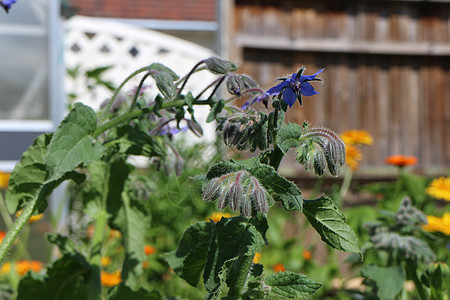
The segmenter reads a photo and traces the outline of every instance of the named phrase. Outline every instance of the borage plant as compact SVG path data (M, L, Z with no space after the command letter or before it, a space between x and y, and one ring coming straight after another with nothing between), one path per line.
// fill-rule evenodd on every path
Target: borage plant
M360 253L357 239L333 201L325 196L311 200L304 199L298 187L277 172L282 159L291 148L295 149L298 162L319 175L327 172L336 176L345 159L344 144L334 132L324 128L312 128L308 123L287 125L284 121L285 112L297 99L317 93L309 82L319 80L316 75L303 75L303 68L265 93L250 76L232 73L238 68L232 63L215 56L201 61L185 76L181 78L166 66L156 63L139 69L126 78L114 93L109 103L98 114L82 103L76 103L54 133L40 135L24 154L11 175L5 201L10 213L24 210L0 245L0 258L2 262L22 229L33 214L42 213L47 207L46 198L62 181L71 180L77 185L85 184L83 196L84 211L94 220L95 229L88 249L79 247L69 237L57 234L51 234L48 240L59 248L61 256L48 266L46 274L29 274L19 283L18 294L20 299L66 297L72 299L121 299L134 296L143 299L161 299L165 297L158 291L147 291L143 275L145 235L149 223L148 212L130 174L134 167L126 161L132 155L145 156L162 165L175 156L175 171L182 169L180 153L171 141L171 135L185 128L201 136L202 130L194 116L195 108L200 105L210 107L207 123L215 121L226 145L243 151L258 152L257 156L242 161L228 160L212 165L207 173L194 178L203 182L203 199L208 202L215 202L219 210L230 209L238 216L222 219L217 222L199 222L186 229L176 250L162 255L174 272L192 286L198 286L202 282L207 292L206 299L217 299L222 295L227 299L308 298L322 285L303 275L287 271L271 275L264 274L262 265L253 262L254 255L270 242L266 240L270 205L280 203L287 212L302 212L326 244L340 251ZM102 252L106 239L107 226L121 232L125 255L121 265L121 283L105 291L100 282ZM192 74L207 70L217 75L217 79L207 86L196 96L185 88ZM137 76L141 76L135 95L119 109L116 101L120 91L128 81ZM160 93L153 99L146 99L140 92L144 82L152 77ZM245 95L251 98L244 108L233 107L232 100ZM228 100L217 97L215 92L224 83L231 96ZM269 114L252 108L254 102L263 102L269 109Z

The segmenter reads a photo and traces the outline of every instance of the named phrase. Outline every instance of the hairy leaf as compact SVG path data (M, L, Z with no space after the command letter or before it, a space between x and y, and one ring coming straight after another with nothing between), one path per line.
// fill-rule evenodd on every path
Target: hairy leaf
M204 268L212 234L213 226L212 222L200 222L191 226L184 232L176 250L162 255L169 265L177 274L179 276L187 281L191 285L195 287L198 283Z
M90 274L90 269L69 255L64 255L49 267L45 276L29 272L19 283L17 300L53 299L69 300L88 299L88 286L86 283L86 279Z
M48 181L52 181L57 180L62 177L66 173L72 171L80 165L87 166L91 162L101 158L103 151L103 147L100 143L95 143L95 139L91 135L96 128L97 119L94 111L89 107L80 103L76 103L65 119L61 123L54 133L49 145L45 160L46 167L49 172L49 176Z
M290 123L292 124L283 124L279 130L277 137L277 144L280 149L285 153L291 148L297 147L299 143L298 140L301 136L302 132L302 126L298 124L294 123Z
M362 275L375 281L377 288L377 296L381 299L394 299L402 290L405 279L401 266L391 266L387 267L372 265L366 265L362 270Z
M268 296L269 299L281 299L285 298L296 299L307 299L317 291L322 285L308 278L304 275L287 271L285 272L281 272L269 276L264 280L266 284L271 287L270 292Z
M315 200L310 200L304 201L304 213L311 224L321 236L322 240L335 249L346 252L350 252L361 253L358 245L358 241L357 237L350 227L346 223L346 218L338 209L332 200L323 196Z

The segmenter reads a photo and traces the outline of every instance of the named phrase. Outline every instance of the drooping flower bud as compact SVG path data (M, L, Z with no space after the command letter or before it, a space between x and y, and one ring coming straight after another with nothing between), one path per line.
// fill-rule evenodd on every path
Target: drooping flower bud
M210 57L204 61L206 65L206 66L212 73L219 74L227 74L234 71L238 69L238 67L233 63L227 60L217 57Z
M259 113L249 109L249 110L238 112L231 115L226 120L223 131L223 135L224 143L228 146L234 146L239 150L249 150L253 153L257 148L264 150L268 147L267 126L267 116L262 113Z
M220 180L217 178L213 178L208 184L204 190L202 196L204 201L209 202L216 200L220 195L221 193L221 189Z
M245 85L241 78L241 76L237 74L229 74L227 77L226 86L229 93L233 95L240 96L245 88Z

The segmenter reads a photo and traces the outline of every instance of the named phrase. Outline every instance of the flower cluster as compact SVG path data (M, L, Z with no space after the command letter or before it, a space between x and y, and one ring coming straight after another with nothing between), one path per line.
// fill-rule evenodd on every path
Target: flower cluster
M258 148L261 150L265 150L269 144L267 132L267 116L262 113L256 112L252 110L247 110L245 111L241 111L233 114L228 117L224 125L223 134L224 143L228 146L235 146L239 150L249 150L253 152Z
M212 178L203 190L203 200L209 202L217 200L217 206L221 211L228 205L232 211L240 211L241 214L247 218L254 216L259 212L265 214L268 212L270 196L266 190L260 183L257 178L253 176L248 172L244 170L223 175L219 178Z
M28 271L36 272L36 273L41 271L43 267L43 265L41 262L33 260L30 261L26 260L21 260L14 263L14 268L17 273L21 276L25 275ZM4 275L10 273L12 267L12 263L11 262L7 262L2 265L2 266L0 270L0 275Z
M345 163L345 146L341 139L333 132L324 128L313 128L305 130L305 131L300 140L298 147L296 160L301 164L304 165L306 170L314 169L315 173L320 176L327 170L328 170L331 175L336 176L339 174L340 169Z

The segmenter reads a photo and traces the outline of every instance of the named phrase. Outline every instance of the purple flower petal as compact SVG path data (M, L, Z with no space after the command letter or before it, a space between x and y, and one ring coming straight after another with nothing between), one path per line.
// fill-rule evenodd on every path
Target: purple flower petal
M319 94L309 82L305 81L301 83L300 92L302 95L307 96L311 96L317 94Z
M285 80L279 84L269 89L266 93L266 94L273 95L278 95L285 87L289 86L290 80Z
M295 93L294 93L293 89L289 88L287 88L283 91L282 96L283 94L283 100L290 108L294 104L297 98Z
M312 75L301 75L300 78L300 82L308 81L311 80L315 79L316 76L321 73L324 69L322 69L320 70L314 74Z

